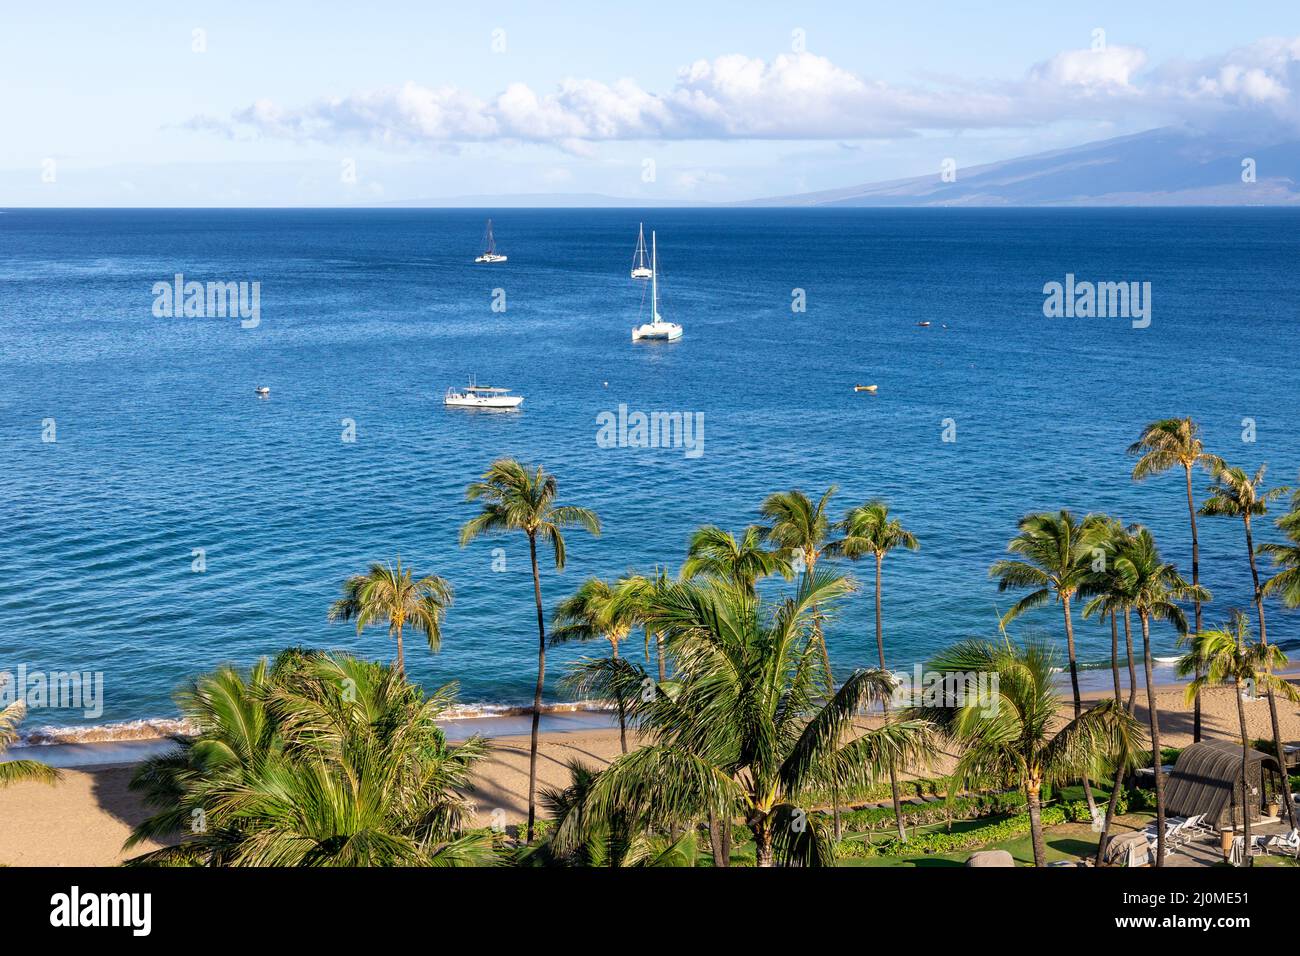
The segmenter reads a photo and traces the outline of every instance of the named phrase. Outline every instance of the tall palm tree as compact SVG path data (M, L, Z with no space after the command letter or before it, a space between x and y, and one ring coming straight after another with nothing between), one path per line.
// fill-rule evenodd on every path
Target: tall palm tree
M1300 607L1300 493L1296 493L1296 505L1289 513L1277 519L1276 524L1287 535L1288 543L1265 542L1257 547L1257 554L1271 557L1275 568L1280 569L1261 586L1263 596L1277 595L1285 607L1292 608Z
M791 575L789 558L778 552L764 548L762 542L762 527L748 526L738 539L732 534L712 524L697 529L691 536L687 556L679 575L684 581L703 576L726 581L752 594L759 579L778 573L788 579Z
M836 528L844 536L827 545L825 550L828 555L840 556L856 561L869 555L875 559L875 628L879 666L882 671L887 670L883 640L882 585L883 559L891 551L899 547L914 551L919 550L919 541L897 518L890 518L887 504L883 500L875 499L850 510ZM901 800L897 777L897 769L891 766L889 770L892 801L900 841L906 842L907 838L901 810ZM890 701L886 698L883 705L887 715Z
M1094 551L1106 538L1105 519L1090 514L1080 521L1070 511L1062 510L1056 513L1038 513L1024 516L1018 524L1019 532L1007 545L1008 550L1019 557L998 560L989 568L989 575L998 579L998 590L1032 589L1001 617L1003 627L1027 611L1040 606L1055 598L1062 605L1072 690L1074 715L1077 720L1082 711L1071 607L1073 596L1091 579ZM1093 820L1097 819L1097 811L1088 778L1084 776L1083 783L1088 807Z
M1148 424L1143 430L1138 440L1126 450L1129 455L1139 456L1132 473L1133 481L1140 481L1179 466L1183 467L1192 545L1192 585L1199 585L1199 543L1196 516L1197 511L1192 485L1192 472L1198 466L1211 473L1223 464L1221 459L1205 451L1200 435L1200 426L1189 416L1184 418L1163 419ZM1194 701L1193 742L1199 742L1202 734L1201 703L1199 696ZM1202 626L1202 608L1200 600L1194 603L1195 631L1199 633Z
M1151 622L1164 620L1170 622L1181 636L1189 631L1184 611L1174 602L1198 599L1208 601L1212 595L1202 586L1194 586L1181 577L1174 565L1163 562L1155 541L1149 530L1140 525L1135 525L1115 556L1113 563L1127 602L1138 615L1143 640L1144 672L1147 694L1157 813L1157 866L1163 866L1165 857L1164 821L1165 817L1163 776L1161 772L1162 753L1159 731L1159 717L1154 682L1150 635Z
M62 776L59 771L41 762L32 760L9 760L0 762L0 788L15 783L30 781L54 783ZM17 727L26 714L26 703L19 698L0 711L0 757L18 739ZM9 682L8 675L0 674L0 691Z
M355 621L358 635L369 625L377 623L387 624L390 636L395 637L397 650L396 665L399 674L404 673L403 631L408 624L416 631L425 635L431 652L440 650L441 623L447 609L454 601L454 589L447 580L435 575L414 579L411 570L403 567L399 556L395 564L372 563L367 574L348 577L343 586L343 596L334 602L328 612L328 621Z
M455 700L450 686L427 696L392 667L347 657L290 651L271 665L263 659L246 674L227 667L199 679L177 697L183 712L199 729L196 735L177 738L177 748L143 763L130 784L157 812L134 829L127 849L148 838L182 837L179 842L135 859L136 864L183 863L213 866L464 866L492 861L490 839L467 830L474 806L464 797L472 767L487 751L479 737L452 748L438 725Z
M597 577L588 578L572 596L560 603L555 612L550 637L552 644L600 639L610 642L612 660L619 660L619 644L628 636L636 622L636 596L644 581L634 576L626 576L611 584ZM621 751L627 753L626 723L624 702L620 696L616 701L619 723Z
M1263 486L1267 466L1262 464L1253 476L1249 476L1243 469L1222 464L1213 471L1214 479L1200 513L1209 516L1242 519L1253 585L1253 599L1257 617L1259 642L1268 645L1264 605L1264 593L1258 569L1252 531L1252 517L1266 514L1269 504L1289 491L1286 487L1267 489ZM1286 766L1275 695L1269 687L1267 693L1275 750L1280 766ZM1282 773L1287 816L1293 828L1297 825L1288 774Z
M1105 699L1052 732L1059 719L1060 700L1052 688L1056 657L1047 644L1032 642L1018 648L1008 639L1001 643L967 640L940 653L926 666L930 671L963 679L970 674L996 675L996 684L988 683L989 695L968 694L962 699L912 709L911 715L934 722L962 751L953 775L966 788L984 788L1016 783L1026 796L1035 866L1046 866L1046 852L1041 815L1042 787L1087 776L1109 756L1138 748L1141 730L1134 718L1116 701Z
M595 536L600 534L600 522L595 512L581 507L556 504L558 482L540 466L531 470L512 458L494 461L479 481L470 484L466 491L467 501L483 503L481 512L462 526L460 537L462 547L484 534L523 532L529 543L538 633L538 663L532 717L530 752L527 841L533 841L536 810L536 771L539 727L545 675L546 633L537 552L539 538L551 546L556 571L563 571L566 561L565 528L580 527Z
M800 490L773 493L766 498L759 508L760 512L770 523L762 528L763 537L788 559L797 558L802 565L804 576L812 575L824 547L831 523L828 511L829 502L838 489L833 484L815 504ZM813 612L814 637L821 643L828 693L834 694L834 682L820 617L815 606Z
M868 786L889 767L931 758L935 751L927 722L894 720L849 739L857 714L893 690L892 677L876 670L854 672L827 700L820 653L813 631L813 605L830 606L853 590L849 580L823 571L801 578L798 593L769 609L732 587L689 582L668 585L653 613L654 622L666 634L679 669L673 680L654 694L636 696L630 717L649 742L601 771L584 806L588 819L606 819L616 812L632 812L639 829L669 828L713 813L743 816L755 839L757 865L827 865L834 860L834 844L824 826L801 807L812 791ZM587 679L609 697L614 682L632 690L645 676L615 673L608 662L589 662Z
M1082 612L1084 619L1096 616L1109 617L1111 636L1111 665L1115 701L1122 702L1118 641L1118 615L1123 612L1129 681L1129 692L1125 709L1130 715L1134 713L1137 685L1130 620L1134 597L1128 590L1129 581L1118 573L1115 559L1131 542L1131 533L1118 518L1100 518L1106 533L1100 544L1103 559L1101 567L1080 590L1081 596L1090 597ZM1136 753L1117 754L1113 764L1111 791L1098 843L1096 863L1101 865L1110 830L1117 810L1121 784L1125 774L1135 767Z
M1241 765L1243 834L1245 847L1249 848L1251 844L1249 797L1248 757L1251 746L1242 696L1248 684L1281 694L1293 702L1300 702L1300 694L1287 682L1271 673L1276 668L1285 668L1287 657L1278 647L1251 638L1248 620L1245 614L1235 610L1230 621L1220 629L1196 634L1188 653L1179 660L1177 667L1181 676L1195 673L1197 678L1188 685L1187 694L1189 700L1205 687L1229 684L1233 686L1237 709L1242 755ZM1243 865L1251 866L1254 860L1248 851L1243 856Z

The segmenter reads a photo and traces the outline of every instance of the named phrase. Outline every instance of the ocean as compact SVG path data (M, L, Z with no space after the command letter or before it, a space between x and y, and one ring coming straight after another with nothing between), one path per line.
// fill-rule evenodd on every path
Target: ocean
M708 522L740 531L772 490L839 487L834 512L881 495L922 544L886 559L885 626L890 666L906 667L958 638L997 635L997 615L1012 602L986 576L1027 510L1105 511L1150 525L1167 555L1190 573L1190 542L1180 474L1134 484L1125 450L1148 420L1192 414L1215 452L1252 470L1266 460L1274 483L1296 483L1299 464L1300 212L1288 210L6 210L0 221L0 670L100 672L103 709L33 708L23 729L80 728L174 716L173 690L203 669L303 644L389 658L388 635L325 621L344 578L386 558L450 579L457 590L437 656L408 634L407 671L429 688L455 680L463 703L503 709L531 700L537 639L526 541L516 536L457 546L458 527L475 513L463 490L499 455L543 465L558 477L561 501L594 508L605 526L600 539L572 530L566 572L542 565L547 609L590 576L679 566L691 529ZM1122 318L1044 317L1045 283L1150 282L1150 326ZM156 316L154 286L180 275L201 282L259 283L258 318ZM1251 601L1240 525L1202 519L1202 580L1215 594L1208 623ZM704 425L695 447L638 448L599 440L599 419L623 413L681 412ZM631 343L630 327L648 319L647 289L628 275L639 221L658 233L662 315L686 329L678 343ZM864 592L839 608L827 631L838 672L875 662L869 565L862 565ZM520 412L490 415L443 408L444 389L474 379L525 395ZM1081 661L1107 660L1109 628L1075 620ZM1031 614L1012 633L1063 636L1056 606ZM604 645L557 647L547 659L550 698L567 663ZM1300 618L1271 604L1270 637L1296 648ZM474 265L488 214L507 264ZM1162 624L1154 634L1158 655L1175 654L1174 633ZM1257 539L1279 539L1270 521L1259 522Z

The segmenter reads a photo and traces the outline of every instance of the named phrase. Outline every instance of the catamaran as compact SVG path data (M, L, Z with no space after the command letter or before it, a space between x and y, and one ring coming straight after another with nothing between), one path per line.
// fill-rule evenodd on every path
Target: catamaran
M643 223L640 223L637 244L633 259L634 265L630 274L632 279L652 279L653 271L646 263L647 252L644 237Z
M657 303L657 282L658 278L656 233L652 230L651 256L652 306L652 321L632 328L632 341L675 341L681 338L683 330L679 324L664 321L658 312Z
M511 409L523 404L524 396L510 395L510 388L479 386L472 382L464 388L448 387L444 397L444 406L495 409Z
M490 217L487 221L485 237L485 249L484 253L475 259L475 263L490 263L507 262L507 256L496 252L492 223Z

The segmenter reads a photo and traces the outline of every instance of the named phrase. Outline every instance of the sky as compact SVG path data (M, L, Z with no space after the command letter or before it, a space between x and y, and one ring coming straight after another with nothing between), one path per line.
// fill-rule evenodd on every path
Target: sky
M8 3L0 20L0 206L216 206L378 204L432 198L531 193L598 193L637 200L736 201L933 173L950 157L961 168L1172 124L1300 140L1300 3L1286 2L957 3L686 3L664 0L651 4L383 2L130 2Z

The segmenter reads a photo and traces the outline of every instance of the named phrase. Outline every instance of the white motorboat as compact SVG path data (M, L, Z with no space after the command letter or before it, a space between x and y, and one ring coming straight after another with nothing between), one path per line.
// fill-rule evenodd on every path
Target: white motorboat
M255 388L255 394L260 398L268 398L270 393L269 387L265 386L260 386Z
M633 267L629 276L634 279L651 279L654 271L647 265L647 252L644 240L643 222L639 227L638 240L633 259Z
M523 396L511 395L508 388L481 386L472 383L464 388L448 387L444 397L444 406L505 410L516 408L524 402Z
M495 243L492 224L490 217L487 221L485 237L485 252L475 259L475 263L495 263L506 262L508 257L505 255L497 253Z
M655 233L652 229L651 257L652 283L652 321L632 328L632 341L675 341L681 338L683 331L681 325L663 320L657 309L657 289L658 281L657 248Z

